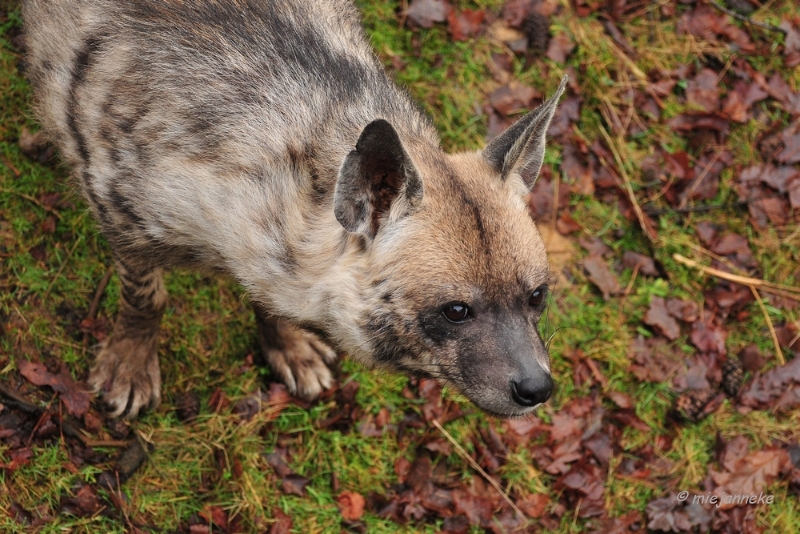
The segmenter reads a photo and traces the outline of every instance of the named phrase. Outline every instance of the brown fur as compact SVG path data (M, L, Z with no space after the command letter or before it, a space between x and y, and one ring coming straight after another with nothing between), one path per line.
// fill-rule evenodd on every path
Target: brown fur
M546 350L536 328L543 309L531 296L545 293L549 272L544 246L523 200L535 181L544 155L544 136L564 84L548 102L522 119L480 153L446 155L429 120L386 76L363 36L354 7L346 0L200 0L189 2L174 0L23 0L29 67L41 121L72 168L116 257L123 291L120 313L110 340L99 352L89 380L117 414L132 416L161 398L156 339L167 296L160 278L163 270L181 265L231 275L244 286L257 309L260 343L267 362L293 392L311 399L331 384L332 346L367 364L440 378L454 385L483 409L502 416L523 415L548 397L552 387Z

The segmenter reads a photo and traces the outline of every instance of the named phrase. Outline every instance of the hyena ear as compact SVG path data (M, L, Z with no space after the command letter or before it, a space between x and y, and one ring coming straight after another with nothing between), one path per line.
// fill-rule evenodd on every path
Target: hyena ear
M532 188L537 178L544 158L546 133L557 106L558 101L565 89L568 76L564 76L558 88L553 96L536 109L530 112L515 123L499 136L492 140L483 152L484 157L492 167L501 174L501 179L505 180L511 173L519 173L528 189Z
M376 234L381 216L388 216L391 210L393 216L398 218L407 214L420 203L423 192L422 181L410 158L406 152L396 131L388 121L379 118L367 125L362 132L354 150L347 155L340 169L334 195L334 211L336 218L348 232L359 233L372 237Z

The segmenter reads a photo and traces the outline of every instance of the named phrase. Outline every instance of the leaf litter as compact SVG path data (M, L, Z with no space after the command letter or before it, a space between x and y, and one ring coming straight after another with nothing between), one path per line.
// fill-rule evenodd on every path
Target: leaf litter
M671 460L666 459L681 428L700 423L728 403L741 414L759 410L782 414L800 407L800 358L771 367L755 344L729 354L738 314L754 301L747 287L722 281L707 286L691 300L653 295L643 303L640 334L625 346L631 375L641 384L665 384L673 398L669 417L656 425L637 416L635 395L613 390L604 362L576 349L567 359L581 394L526 419L487 423L464 440L473 461L504 486L525 517L521 517L482 476L464 477L451 444L435 431L433 420L445 425L466 415L434 380L410 381L405 393L415 404L399 420L386 409L367 414L356 400L359 386L354 380L326 395L331 408L315 429L320 432L356 432L368 439L394 438L409 453L394 463L397 484L362 495L356 487L337 491L335 501L345 527L362 530L365 513L406 525L441 521L442 532L466 532L473 527L496 533L526 531L534 525L555 530L562 521L579 518L601 532L626 532L644 529L663 532L758 532L752 504L726 503L717 508L679 497ZM576 133L588 101L580 92L581 82L573 80L548 133L561 148L560 164L546 163L531 200L531 211L563 235L575 234L587 253L582 263L584 273L610 307L619 305L624 293L620 280L626 270L651 279L671 278L650 249L620 250L584 233L582 220L573 216L574 198L593 197L613 206L638 225L634 203L662 194L664 204L642 207L656 229L661 205L683 211L717 201L726 171L733 171L737 200L745 205L753 227L761 230L796 223L800 196L800 128L796 122L772 124L756 141L763 161L742 166L725 146L737 125L763 119L765 108L793 118L800 116L800 96L781 72L759 74L741 55L765 55L765 34L741 24L705 1L654 7L647 15L676 21L678 32L700 42L737 51L728 64L718 65L706 58L673 71L653 68L629 95L643 112L626 124L609 116L608 129L625 135L642 128L666 128L683 138L682 148L655 146L641 166L653 185L641 186L632 199L624 185L624 173L605 138L587 139ZM73 379L63 363L17 360L18 371L29 383L48 390L31 390L28 384L4 385L0 410L1 470L12 473L35 461L35 444L63 441L74 464L91 464L101 470L96 482L75 485L61 498L61 511L82 517L121 510L120 487L146 461L149 447L124 424L104 419L91 405L85 384ZM572 67L585 45L568 27L551 28L550 20L562 7L553 2L509 0L499 12L457 7L445 0L412 0L400 17L414 33L440 24L454 41L468 42L485 33L501 37L510 54L545 73ZM798 445L783 441L761 447L738 435L718 440L717 457L692 495L729 495L761 492L773 486L800 479L792 457ZM508 56L497 56L494 70L498 79L483 102L491 139L543 100L544 92L516 78ZM205 407L191 390L176 400L176 415L183 424L192 424L206 412L233 413L244 423L274 407L275 416L293 402L281 385L232 401L218 388ZM754 273L759 267L751 233L687 217L687 222L721 271ZM642 14L642 2L576 1L571 6L581 17L598 16L604 32L629 60L637 60L627 24ZM285 495L307 500L309 479L294 471L291 439L262 456ZM614 516L608 478L646 481L658 489L635 512ZM220 506L209 504L183 523L183 532L243 532L236 517ZM509 456L524 452L554 492L536 493L502 479ZM781 19L786 38L777 48L787 69L800 65L800 39L796 20ZM50 161L52 150L29 133L19 140L33 159ZM118 454L96 453L77 434L85 432L101 443L126 440ZM100 341L110 328L103 318L86 318L78 328ZM53 519L15 505L11 512L17 523L42 524ZM800 349L793 325L780 325L781 344L790 352ZM294 520L275 508L270 532L289 532ZM29 250L34 260L48 262L49 250L44 242ZM53 214L64 201L56 193L39 200ZM623 436L632 431L650 436L647 443L632 446ZM217 462L221 472L241 470L222 453ZM57 232L55 215L40 223L44 234ZM675 97L679 110L665 115L663 100ZM19 392L50 403L44 410ZM133 518L133 528L147 527L146 520ZM691 358L676 346L690 344ZM67 416L55 408L62 402Z

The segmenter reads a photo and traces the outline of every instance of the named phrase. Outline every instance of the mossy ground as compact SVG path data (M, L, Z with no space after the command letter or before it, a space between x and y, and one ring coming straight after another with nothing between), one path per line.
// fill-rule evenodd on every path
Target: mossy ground
M33 462L13 472L0 472L0 531L25 532L12 515L12 502L51 519L40 532L126 532L126 516L169 532L211 504L239 516L246 531L266 530L277 508L292 516L296 532L336 532L342 520L331 484L334 473L341 490L381 493L398 481L393 467L398 457L414 458L390 433L378 438L317 428L334 407L333 402L285 409L272 424L273 433L259 432L274 415L267 410L246 423L230 413L209 411L207 401L218 387L234 401L254 393L262 384L262 372L242 365L246 355L256 350L254 319L240 288L231 282L178 271L166 276L171 301L162 325L160 356L164 387L162 406L134 423L135 432L155 447L146 464L124 486L124 514L80 518L59 513L61 500L79 480L93 481L100 471L89 464L70 470L68 452L59 440L35 448ZM52 357L65 361L76 378L85 378L92 353L68 318L70 311L85 315L101 279L112 262L110 252L83 202L69 182L67 169L58 164L40 165L22 154L17 144L23 128L38 129L31 107L31 90L20 69L21 57L10 41L22 25L17 5L11 1L0 14L0 315L5 329L0 340L0 380L11 380L19 360ZM545 335L555 333L550 350L558 394L540 414L545 421L571 398L591 394L591 385L575 386L570 355L577 347L603 365L609 391L625 392L635 403L635 412L650 430L625 429L622 448L633 451L667 431L665 420L674 396L668 384L639 383L629 372L629 342L639 334L652 335L641 322L652 295L698 300L710 281L673 259L674 252L697 258L698 239L692 228L699 220L711 220L749 238L762 277L781 283L797 276L800 236L797 224L755 231L743 211L733 211L661 215L653 255L669 275L667 279L635 276L630 269L620 272L620 285L631 288L627 296L605 302L578 267L582 251L568 260L569 279L553 295ZM486 136L486 117L481 112L488 93L497 87L486 65L502 45L485 34L465 43L453 42L443 25L414 32L398 24L398 2L359 2L372 43L390 71L404 85L434 119L447 150L480 148ZM732 56L729 48L677 33L673 22L657 22L645 16L625 26L630 45L639 52L634 70L595 17L575 18L564 1L561 12L553 17L554 32L566 32L577 45L566 65L538 59L546 74L517 58L513 73L520 82L550 93L567 67L578 68L582 109L577 132L587 139L601 138L612 113L639 113L624 104L624 90L637 82L636 73L671 69L712 56L725 63ZM700 489L713 457L716 436L746 435L756 447L798 438L800 412L739 414L727 400L713 416L678 429L667 458L675 463L671 475L681 489ZM638 228L613 206L588 196L571 195L570 210L582 227L579 235L599 237L615 251L636 250L647 253L648 245ZM365 414L388 408L392 425L400 423L405 411L420 408L401 394L408 380L400 375L377 375L346 359L340 377L360 383L357 401ZM657 146L682 149L686 142L678 133L658 124L631 138L609 134L636 191L645 190L637 163ZM608 512L611 517L643 509L648 501L664 493L659 483L614 474L615 459L609 469L606 490ZM511 454L501 472L508 490L519 494L552 493L553 477L537 469L525 448ZM292 470L311 479L305 498L284 495L263 454L272 451L279 436L292 439ZM774 486L775 504L757 509L757 522L771 532L792 532L800 518L797 501L784 484ZM763 314L753 303L748 317L729 331L728 350L732 353L753 342L767 355L775 353ZM762 121L734 126L728 139L738 167L760 161L755 143L767 126ZM468 415L448 425L449 432L471 452L470 435L493 422L463 403ZM202 400L201 416L190 426L177 421L173 401L184 391L195 391ZM366 513L367 532L436 532L438 523L400 525ZM795 88L800 87L800 71L787 72L779 60L754 56L752 66L768 75L780 70ZM111 320L117 309L118 281L112 276L98 315ZM477 475L456 452L439 460L466 479ZM724 172L715 204L735 202L732 172ZM774 3L771 13L761 18L776 25L783 15L800 13L789 1ZM766 307L772 323L798 322L798 311ZM587 522L565 513L557 532L582 532ZM675 96L664 97L665 116L676 116L686 110ZM459 3L459 7L482 7L498 13L500 1ZM547 161L558 172L561 147L549 146ZM689 356L693 350L684 335L672 345ZM57 207L49 206L41 199L52 192L61 196ZM788 116L773 108L764 108L776 121L788 121ZM44 231L47 219L55 218L55 231ZM219 450L229 467L219 470ZM7 451L0 441L0 458Z

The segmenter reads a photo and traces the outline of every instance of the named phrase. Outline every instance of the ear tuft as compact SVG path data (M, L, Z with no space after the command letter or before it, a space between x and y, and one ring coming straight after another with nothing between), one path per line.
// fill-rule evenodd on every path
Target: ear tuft
M568 77L564 75L556 92L540 106L520 119L499 136L490 142L483 152L484 157L489 164L501 174L501 178L505 180L511 173L519 173L528 188L532 188L538 176L544 158L547 130L557 107L558 102L565 89Z

